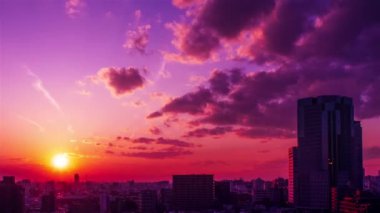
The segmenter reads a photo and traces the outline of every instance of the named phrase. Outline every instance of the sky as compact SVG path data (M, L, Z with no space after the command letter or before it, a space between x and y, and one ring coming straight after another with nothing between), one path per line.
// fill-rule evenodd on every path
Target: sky
M237 178L252 179L258 177L269 179L288 176L288 149L296 144L296 105L299 98L322 95L342 95L352 97L355 105L355 119L362 121L364 163L366 175L375 175L380 168L380 60L380 12L380 1L374 0L176 0L1 0L0 5L0 175L14 175L18 178L38 180L71 178L74 173L79 173L84 180L107 181L137 180L142 181L169 180L172 174L211 173L218 179ZM65 152L70 161L69 167L61 171L51 166L51 158Z

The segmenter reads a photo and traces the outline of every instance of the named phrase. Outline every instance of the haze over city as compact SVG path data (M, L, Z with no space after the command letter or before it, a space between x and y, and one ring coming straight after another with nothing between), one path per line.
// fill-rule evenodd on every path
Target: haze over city
M259 177L266 179L288 176L288 149L297 145L297 99L327 95L352 97L356 121L360 119L363 132L363 163L366 175L376 175L380 167L380 60L380 12L380 2L376 0L313 0L303 1L281 0L172 0L124 0L100 1L80 0L28 1L1 0L0 8L0 176L11 175L18 179L45 180L71 180L75 173L80 173L81 180L102 181L148 181L171 180L173 174L213 174L215 179L251 179Z

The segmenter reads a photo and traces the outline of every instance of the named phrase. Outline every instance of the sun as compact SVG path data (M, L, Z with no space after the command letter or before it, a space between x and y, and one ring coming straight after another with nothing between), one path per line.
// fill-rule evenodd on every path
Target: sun
M52 161L53 166L58 169L62 169L60 170L67 168L69 164L69 158L67 154L65 153L61 153L59 154L55 154L57 155L53 156Z

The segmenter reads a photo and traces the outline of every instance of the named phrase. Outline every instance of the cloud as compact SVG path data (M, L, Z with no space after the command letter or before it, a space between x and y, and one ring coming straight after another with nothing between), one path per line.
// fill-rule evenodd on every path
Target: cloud
M329 4L329 0L317 0L303 1L283 0L277 2L276 6L271 16L266 21L263 31L264 36L263 37L266 48L271 51L282 54L287 54L292 51L296 43L305 32L310 30L313 28L314 22L313 16L318 16L325 13Z
M106 150L105 153L107 154L114 155L116 153L114 151L110 150Z
M380 16L376 9L380 7L380 2L375 0L362 1L354 0L341 1L325 0L296 1L292 0L270 0L266 1L252 0L239 0L235 1L223 0L213 0L200 2L187 0L172 1L174 5L186 11L186 19L179 23L168 23L167 27L173 31L174 37L173 44L180 51L176 53L163 53L168 60L174 60L184 63L200 63L209 59L214 60L220 56L224 56L221 52L227 52L227 59L247 60L259 64L281 64L297 63L312 59L343 60L350 63L374 62L380 55L380 49L376 42L380 32Z
M129 147L129 149L134 150L148 150L148 148L144 146L131 146L133 147Z
M197 90L197 91L189 93L183 96L174 99L169 103L163 107L162 112L184 113L195 114L197 114L202 113L203 109L206 105L212 101L212 95L210 91L206 89L201 88Z
M203 4L199 4L196 10L191 9L189 13L192 19L189 23L170 23L166 26L173 31L175 38L172 42L180 52L179 54L166 54L167 60L176 60L180 62L184 62L199 63L211 58L216 58L218 48L220 47L223 40L236 38L243 30L251 28L259 24L261 18L269 14L273 9L275 4L274 0L261 1L259 0L237 0L233 1L225 0L210 0ZM175 5L181 8L185 8L197 1L172 1Z
M348 66L344 63L338 62L333 63L329 60L318 60L314 59L295 64L291 63L279 67L270 72L266 71L249 73L243 73L240 69L224 70L214 70L206 83L195 91L190 92L176 98L162 107L159 111L160 115L170 114L187 114L192 115L192 124L208 124L216 127L234 126L234 129L221 129L222 133L233 132L240 136L255 138L295 138L296 118L296 109L297 99L310 96L329 95L333 94L353 97L355 108L356 117L362 119L380 116L380 98L376 94L380 93L380 62L372 63L366 65ZM200 137L210 133L209 129L201 129L188 133L188 136ZM151 114L150 118L156 117Z
M150 133L154 135L160 135L162 133L160 129L157 127L151 127L149 130Z
M187 142L175 139L166 139L161 137L157 139L156 144L167 145L169 145L177 147L194 147L194 144Z
M148 44L149 40L149 31L151 27L151 25L146 25L138 26L136 30L132 30L127 32L127 39L123 46L125 48L129 50L133 50L138 52L142 54L146 54L146 48Z
M79 16L82 10L85 6L86 5L84 0L66 0L65 4L66 14L71 18L75 18Z
M133 143L146 144L152 144L165 145L169 145L173 147L195 147L195 144L188 142L180 140L174 139L165 138L161 137L157 138L139 137L139 138L132 139L128 139ZM121 138L119 139L123 138L119 136Z
M218 136L223 135L231 131L232 129L232 127L216 127L212 128L198 128L194 130L188 132L183 136L186 137L199 137L197 138L212 136Z
M175 47L181 52L180 54L168 53L164 53L165 59L169 61L175 61L185 63L200 63L210 58L216 58L216 54L215 50L220 46L219 41L217 37L212 34L209 30L198 27L192 27L185 24L174 23L170 23L166 25L167 28L172 30L176 38L172 42Z
M142 14L141 10L137 9L139 10L135 10L134 15L137 22L141 19L142 15Z
M39 131L40 132L42 133L46 131L46 130L42 125L35 121L31 119L21 115L17 115L18 118L24 121L25 121L33 126L35 126Z
M380 159L380 147L378 146L374 146L366 148L365 148L363 152L364 158L364 159L368 160L375 159Z
M132 142L135 143L151 144L152 143L156 140L154 139L145 137L141 137L139 138L133 139Z
M105 84L106 88L110 90L110 91L115 97L119 97L130 93L139 88L143 87L145 83L145 80L138 69L133 67L125 68L126 67L120 68L109 67L107 68L103 68L99 70L96 76L92 76L97 80L101 80L100 81Z
M165 79L170 78L171 78L172 75L171 74L166 68L167 66L167 62L165 59L163 60L162 61L160 68L158 72L158 76L159 76Z
M148 119L152 118L156 118L162 116L162 112L157 112L159 111L155 112L154 112L148 115L147 117Z
M27 70L28 75L34 78L35 80L33 84L34 89L41 93L55 109L61 113L63 113L61 107L55 99L45 87L41 79L34 73L28 68L26 68Z
M151 138L145 137L131 138L127 137L117 136L114 141L107 142L104 152L110 154L117 156L133 157L151 159L158 159L175 158L180 156L189 155L193 153L193 149L201 146L186 141L175 139L165 138L161 137L157 138ZM124 140L133 144L132 146L128 146L127 151L122 151L121 153L117 153L110 149L116 145L113 142Z
M160 159L175 158L181 156L191 155L192 153L191 151L171 147L169 148L163 149L155 151L139 152L124 152L123 151L122 156L130 157L133 157L149 159Z

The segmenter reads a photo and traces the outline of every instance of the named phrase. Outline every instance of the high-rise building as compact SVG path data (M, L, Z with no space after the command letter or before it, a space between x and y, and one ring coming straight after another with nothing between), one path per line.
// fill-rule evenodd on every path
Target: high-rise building
M290 198L298 209L303 209L321 211L326 211L336 210L337 202L343 198L346 193L362 189L363 185L362 142L360 122L354 121L354 111L353 102L351 98L339 96L320 96L318 97L306 98L298 100L298 147L291 149L289 154L290 166Z
M25 204L24 201L24 189L20 186L15 183L15 177L13 176L4 176L2 182L0 182L0 212L3 213L23 213Z
M173 175L173 207L175 211L193 211L206 210L211 208L213 204L214 200L214 182L213 175Z

